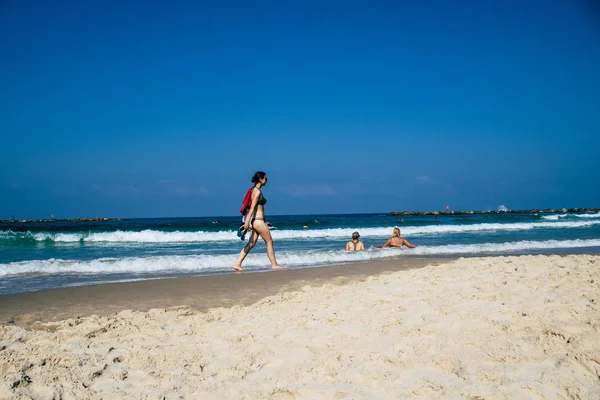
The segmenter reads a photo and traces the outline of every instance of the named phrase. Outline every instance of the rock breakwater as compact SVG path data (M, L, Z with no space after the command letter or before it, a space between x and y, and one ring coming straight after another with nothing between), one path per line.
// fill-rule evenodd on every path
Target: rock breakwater
M0 220L0 224L13 224L36 223L62 223L85 222L92 222L115 221L120 221L122 218L107 218L97 217L95 218L84 218L62 219L30 219L32 220L24 219Z
M593 213L600 212L600 208L564 208L560 209L540 209L518 210L499 210L477 211L472 210L468 211L460 210L462 211L401 211L391 212L386 215L390 216L412 216L435 215L455 215L488 214L537 214L542 213L546 214L559 213Z

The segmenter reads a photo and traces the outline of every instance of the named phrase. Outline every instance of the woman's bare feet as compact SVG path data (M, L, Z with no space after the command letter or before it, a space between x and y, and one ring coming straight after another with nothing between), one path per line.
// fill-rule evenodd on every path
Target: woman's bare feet
M238 265L234 265L233 268L234 270L238 272L242 272L243 270L243 268L242 267Z
M272 269L282 269L287 268L287 267L279 265L279 264L275 265L272 265Z

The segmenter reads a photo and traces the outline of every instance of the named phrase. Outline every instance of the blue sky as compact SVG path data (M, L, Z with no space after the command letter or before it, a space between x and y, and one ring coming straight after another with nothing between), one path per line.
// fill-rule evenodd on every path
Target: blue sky
M600 138L600 9L590 1L285 2L207 2L27 1L0 0L0 124L2 140L0 163L0 218L100 216L143 217L236 215L253 172L263 169L269 176L267 213L276 214L385 212L403 210L472 209L570 207L600 207L600 179L596 165Z

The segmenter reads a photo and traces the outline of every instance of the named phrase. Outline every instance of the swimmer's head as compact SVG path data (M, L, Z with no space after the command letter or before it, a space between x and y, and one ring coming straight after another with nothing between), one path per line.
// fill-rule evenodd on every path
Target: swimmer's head
M393 230L393 237L400 237L400 229L396 227Z
M360 237L359 233L356 231L352 233L352 239L354 240L358 240Z

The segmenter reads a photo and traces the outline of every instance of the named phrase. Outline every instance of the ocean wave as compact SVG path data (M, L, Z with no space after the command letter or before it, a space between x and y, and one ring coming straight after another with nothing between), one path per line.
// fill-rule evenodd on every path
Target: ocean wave
M547 216L543 216L542 219L546 220L550 220L555 221L559 220L559 215L551 215Z
M194 256L169 256L126 258L105 258L83 261L54 259L17 262L0 264L0 277L30 274L61 274L72 273L81 274L138 273L136 274L167 272L182 273L189 272L202 274L230 272L238 255L196 255ZM590 247L600 247L600 239L586 239L588 240L542 241L528 241L432 246L420 246L411 250L385 249L374 249L363 252L346 252L342 250L305 252L296 251L278 252L278 259L281 264L293 267L326 265L392 258L402 255L440 255L473 254L491 254L500 252L545 249L556 249ZM268 269L269 262L266 254L250 254L244 264L245 269L252 270Z
M0 232L0 241L48 242L53 243L159 243L192 243L238 241L235 231L229 230L212 232L206 231L160 231L154 230L132 231L122 231L118 230L109 232L86 232L66 233L44 232L31 233L4 231ZM575 221L504 223L493 223L446 225L406 226L400 227L404 236L432 236L446 234L513 231L522 231L534 229L559 229L578 228L596 225L600 225L600 219L590 219ZM315 229L303 230L272 230L272 235L275 240L296 240L327 239L338 240L342 238L348 238L353 231L359 231L362 237L382 237L391 236L393 226L387 227L361 228L354 227L348 228Z
M577 218L600 218L600 212L598 213L574 214L557 214L545 216L542 216L542 219L552 221L556 221L560 219Z
M411 250L411 254L424 255L442 255L465 254L481 254L503 252L512 252L528 250L563 249L589 247L600 247L600 239L577 239L573 240L559 240L537 241L526 241L495 243L469 244L453 245L429 246L421 246Z

